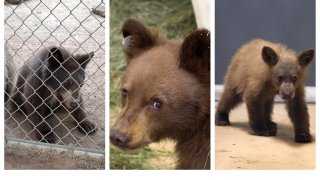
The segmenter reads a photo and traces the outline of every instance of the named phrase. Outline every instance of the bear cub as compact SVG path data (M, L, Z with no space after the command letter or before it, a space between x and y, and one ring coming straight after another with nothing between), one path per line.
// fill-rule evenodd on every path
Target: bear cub
M14 62L13 57L9 51L9 47L7 46L5 46L4 51L4 90L5 94L4 99L5 104L7 103L9 99L10 93L12 90L14 86L13 84L14 70L15 66Z
M51 143L55 143L56 136L49 124L50 120L49 120L54 111L60 107L64 107L71 114L77 125L79 131L88 134L95 132L95 125L88 120L84 107L80 89L84 82L85 78L85 68L90 61L94 54L94 53L79 55L74 56L62 47L51 46L39 49L31 58L27 60L18 73L14 89L11 95L13 101L12 106L14 110L18 109L22 111L33 124L36 130L36 135L39 140L43 142Z
M210 169L210 31L203 29L197 30L189 34L182 42L178 42L171 40L159 35L155 30L144 26L141 22L133 18L129 18L124 23L122 29L123 39L122 43L124 52L127 57L127 68L121 85L122 103L122 110L118 118L110 131L110 139L111 143L125 150L136 149L147 145L152 142L157 142L164 139L172 139L176 141L177 165L177 169Z
M314 49L309 49L298 53L281 44L277 44L261 39L256 39L242 46L234 56L228 68L224 82L224 91L217 107L215 118L215 125L222 126L230 125L229 116L229 112L242 101L246 102L249 118L249 123L252 130L252 134L262 136L275 136L277 132L277 125L272 120L271 116L273 108L274 97L278 94L281 98L285 100L289 116L294 126L295 138L295 142L305 143L313 141L309 128L309 117L307 107L304 98L305 94L304 89L304 84L307 74L307 67L314 57Z

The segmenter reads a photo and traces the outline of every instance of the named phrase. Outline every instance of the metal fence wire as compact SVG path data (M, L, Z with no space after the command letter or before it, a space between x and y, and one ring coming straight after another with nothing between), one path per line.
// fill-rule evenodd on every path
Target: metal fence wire
M6 91L5 100L5 137L6 141L12 141L35 144L70 149L77 149L81 151L104 154L105 140L105 120L105 92L104 88L105 62L105 50L104 31L105 27L104 8L104 2L100 0L10 0L6 0L4 8L5 74L5 88L12 84L14 90ZM44 105L49 98L51 100L47 107L52 108L46 113L40 113L30 99L32 95L39 95L37 90L41 87L32 86L32 81L27 80L27 78L42 78L46 74L47 78L59 76L68 76L66 79L74 78L74 71L70 72L67 67L65 70L67 74L56 74L53 70L49 71L48 65L50 58L42 60L37 71L27 63L36 59L42 59L36 52L45 50L49 51L51 47L55 47L68 50L71 56L67 58L78 57L78 55L94 55L86 66L77 65L79 69L83 68L85 73L85 78L81 86L80 91L82 95L82 101L78 100L76 106L82 108L80 112L86 114L86 119L95 125L95 133L91 134L80 132L76 124L81 124L82 120L78 122L74 117L80 116L73 112L74 110L66 108L66 98L76 98L73 95L80 84L71 83L68 87L61 81L57 88L48 87L51 94L46 96L48 99L40 99L40 104ZM32 113L26 113L23 109L26 103L31 104L34 113L40 114L42 119L50 128L55 138L53 143L40 142L38 136L40 123L34 122ZM21 100L12 101L18 91L27 100L22 103L17 105L16 101ZM62 95L57 92L58 88L63 88L69 95ZM63 61L58 67L63 67L68 66L67 61ZM27 97L25 88L19 88L29 86L29 96ZM56 101L57 107L49 106L52 101ZM18 77L24 80L22 85L17 82ZM52 86L46 82L42 82L41 86ZM31 73L33 76L29 77Z

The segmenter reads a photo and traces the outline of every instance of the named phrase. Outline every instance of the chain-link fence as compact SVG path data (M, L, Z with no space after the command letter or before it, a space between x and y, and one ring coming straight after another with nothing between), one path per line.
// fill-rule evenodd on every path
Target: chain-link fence
M105 139L105 100L104 80L105 70L105 47L104 36L105 22L103 6L104 2L100 0L30 0L26 1L20 0L5 0L4 13L5 69L5 89L5 135L6 141L12 141L30 143L95 153L104 155ZM71 54L64 54L64 48ZM44 82L37 84L38 79ZM82 95L77 94L79 88ZM53 84L57 82L61 83L59 85ZM94 129L95 133L89 134ZM38 140L46 142L51 143L43 143ZM88 61L94 52L93 57ZM59 65L55 64L59 60ZM72 58L77 60L70 60Z

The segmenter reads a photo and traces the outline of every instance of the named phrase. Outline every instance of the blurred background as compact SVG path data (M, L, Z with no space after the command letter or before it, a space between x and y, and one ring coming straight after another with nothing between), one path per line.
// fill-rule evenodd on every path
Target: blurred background
M278 42L287 45L291 50L300 51L310 48L315 48L315 0L240 0L215 0L215 11L215 84L223 84L223 79L229 63L232 57L241 46L251 40L257 38L262 38L274 42ZM307 86L315 86L315 58L310 65L309 63L309 74L306 83Z

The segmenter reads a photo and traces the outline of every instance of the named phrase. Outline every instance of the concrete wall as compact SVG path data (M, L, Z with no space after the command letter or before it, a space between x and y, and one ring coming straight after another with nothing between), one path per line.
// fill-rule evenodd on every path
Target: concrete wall
M215 44L215 84L222 84L224 75L232 57L238 48L243 44L255 38L263 38L273 42L279 42L285 44L291 49L299 51L309 48L315 48L315 0L215 0L215 34L214 38ZM309 73L306 85L311 86L315 86L315 58L309 66Z

